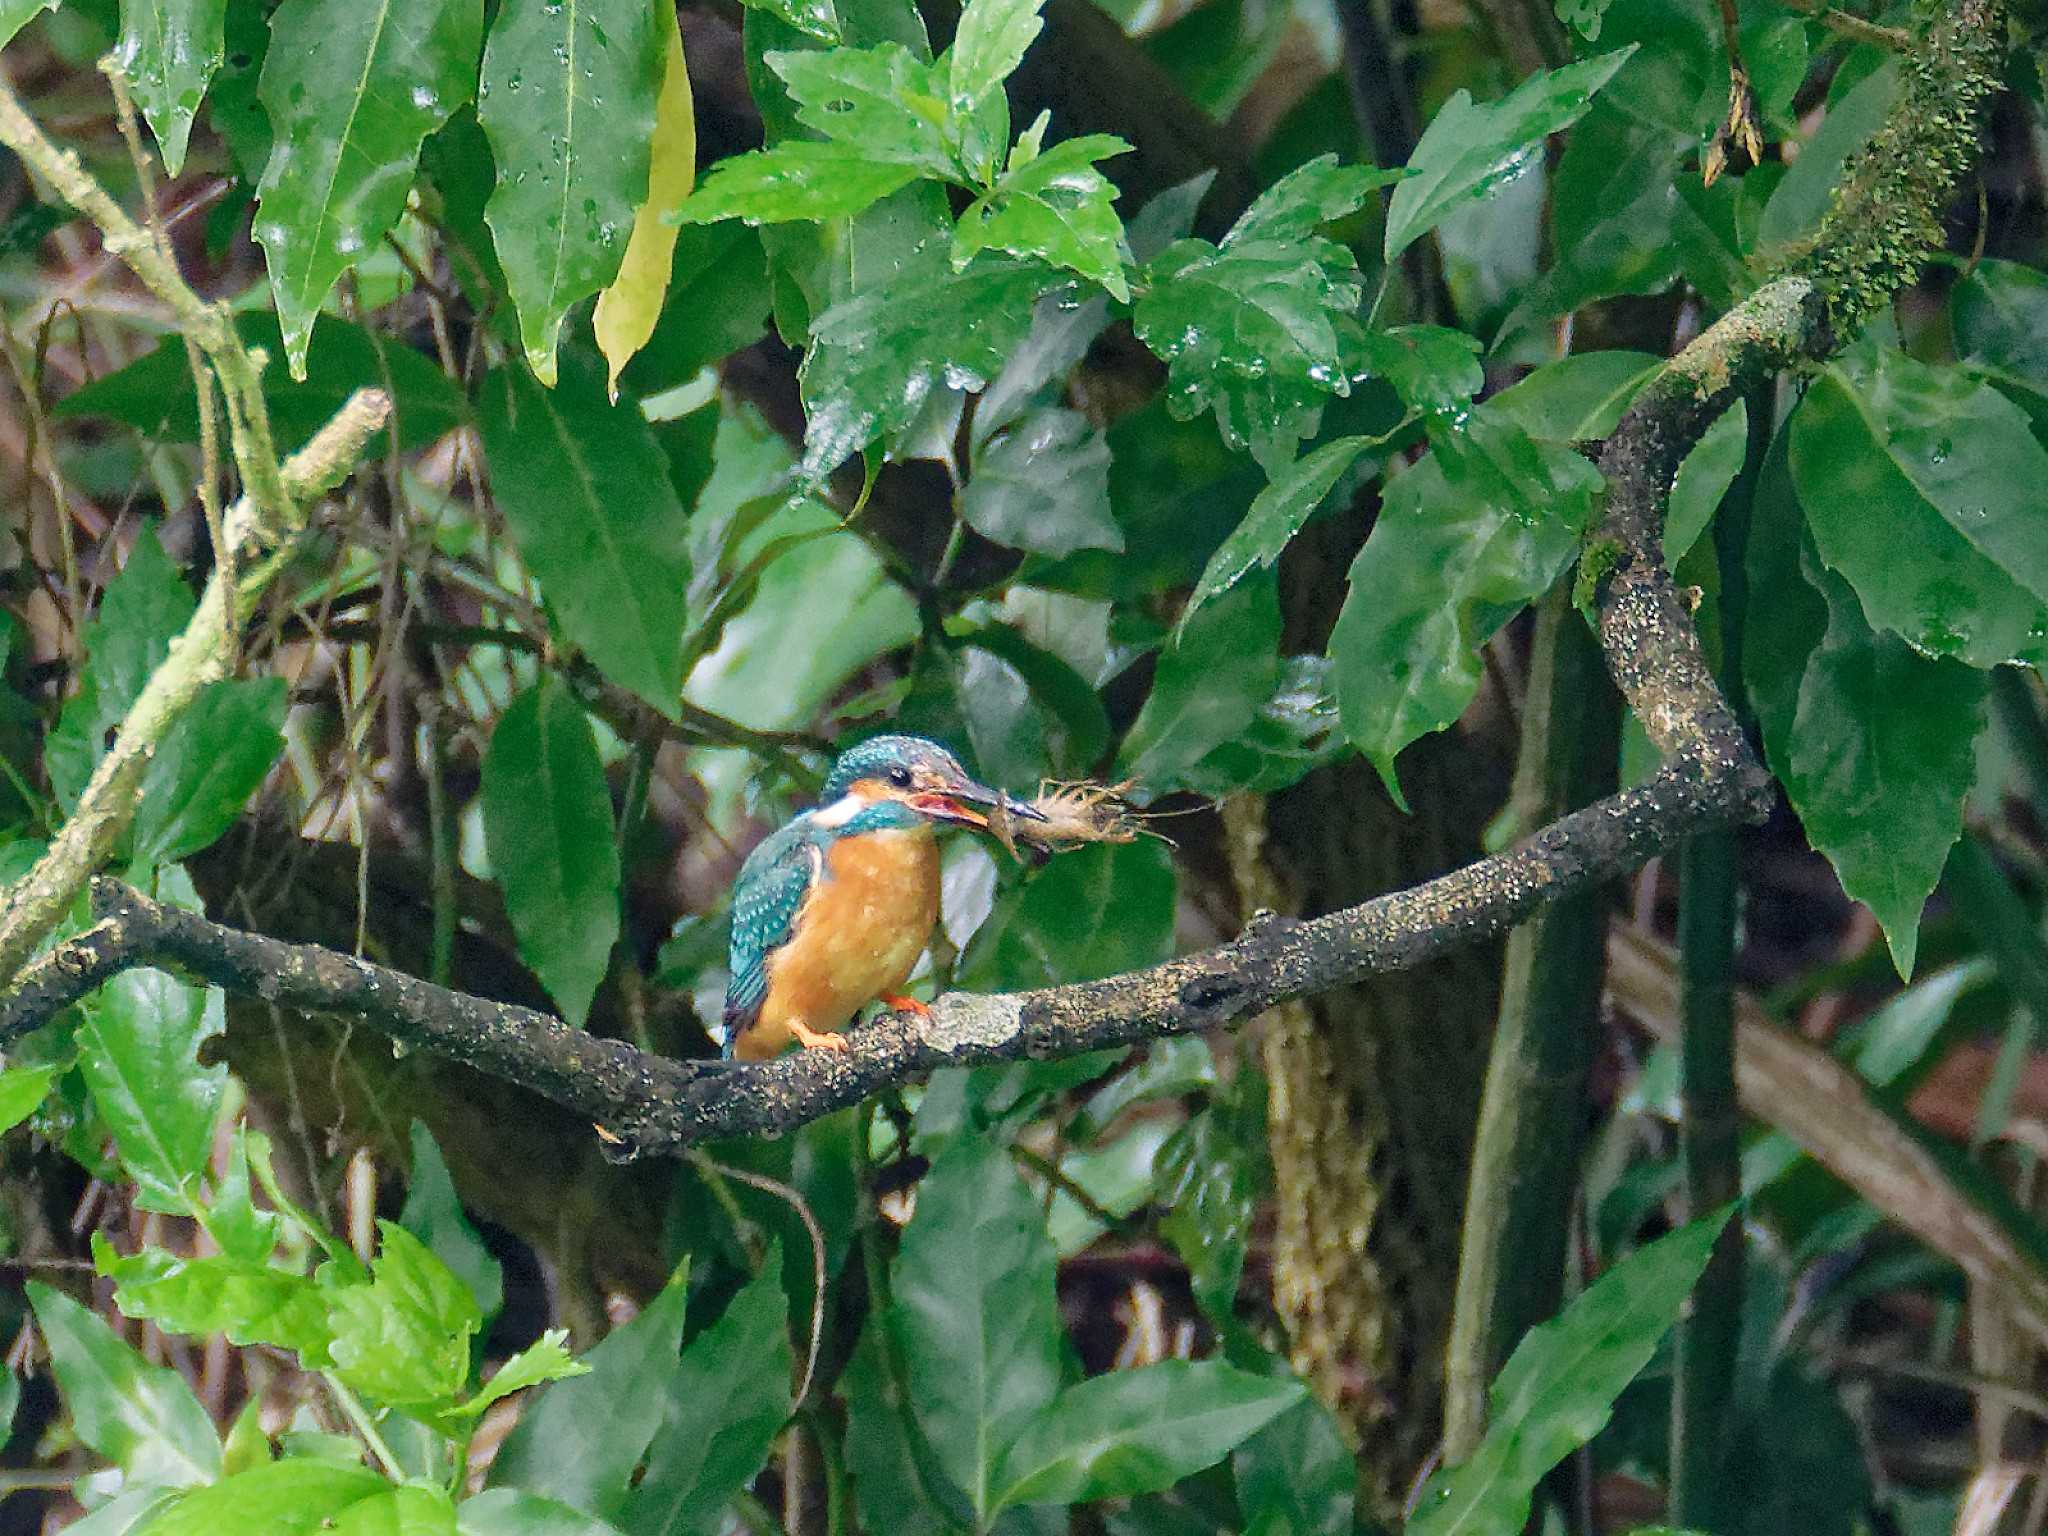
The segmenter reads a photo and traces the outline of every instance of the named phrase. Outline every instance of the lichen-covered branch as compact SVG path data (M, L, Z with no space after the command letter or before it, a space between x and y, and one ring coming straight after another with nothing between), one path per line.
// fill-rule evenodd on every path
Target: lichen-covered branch
M569 1028L550 1016L457 993L322 947L271 940L156 904L111 879L94 882L95 927L34 961L0 1007L0 1045L39 1025L122 969L143 965L169 966L234 992L296 1009L353 1016L411 1047L426 1049L522 1084L593 1119L620 1153L671 1152L717 1137L784 1133L879 1090L946 1066L1062 1056L1233 1024L1285 1001L1421 964L1453 947L1501 934L1549 900L1631 869L1692 826L1740 808L1695 772L1666 770L1645 784L1559 820L1516 848L1412 888L1313 920L1266 919L1224 946L1105 980L998 996L945 995L926 1019L891 1014L851 1034L847 1051L806 1051L766 1064L724 1068L666 1058Z

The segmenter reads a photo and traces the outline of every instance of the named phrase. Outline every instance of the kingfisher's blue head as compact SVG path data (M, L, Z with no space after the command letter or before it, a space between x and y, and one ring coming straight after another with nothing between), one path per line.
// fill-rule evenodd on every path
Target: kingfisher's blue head
M893 805L929 822L958 824L985 829L990 825L987 810L1001 804L1013 820L1038 821L1046 819L1034 807L971 779L952 752L930 739L907 735L885 735L869 739L840 754L821 792L821 809L827 812L844 805L849 816L863 805Z

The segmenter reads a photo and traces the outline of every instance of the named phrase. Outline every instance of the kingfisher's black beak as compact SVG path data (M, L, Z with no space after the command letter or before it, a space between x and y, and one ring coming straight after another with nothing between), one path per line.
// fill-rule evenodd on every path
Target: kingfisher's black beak
M1031 804L970 780L963 779L945 790L917 795L912 802L921 813L934 820L988 830L991 824L991 814L999 805L1011 821L1044 822L1047 818Z

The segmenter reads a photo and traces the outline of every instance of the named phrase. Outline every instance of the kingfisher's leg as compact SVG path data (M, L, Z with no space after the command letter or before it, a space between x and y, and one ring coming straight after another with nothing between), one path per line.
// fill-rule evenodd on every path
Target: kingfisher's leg
M793 1018L788 1021L789 1033L806 1049L824 1049L844 1052L850 1048L850 1042L843 1034L815 1031L800 1019Z
M916 998L906 995L883 991L879 999L890 1011L905 1012L921 1018L929 1017L932 1011L930 1005Z

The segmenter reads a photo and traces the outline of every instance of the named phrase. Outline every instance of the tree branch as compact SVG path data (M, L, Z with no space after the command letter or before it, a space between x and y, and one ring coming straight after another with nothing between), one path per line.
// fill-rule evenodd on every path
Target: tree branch
M0 895L0 985L13 978L58 922L94 870L107 860L134 815L147 762L164 733L205 684L225 676L237 651L236 630L282 562L277 556L301 526L303 506L337 486L391 410L383 391L358 390L300 452L281 466L273 443L261 380L264 358L244 345L224 306L206 302L185 282L160 231L136 224L85 168L76 152L52 144L0 77L0 140L100 229L105 250L121 256L149 289L170 308L187 345L203 350L222 386L234 455L245 491L217 530L222 554L195 615L133 703L73 811L30 873ZM208 419L210 397L203 379L196 379L202 422Z
M96 927L36 962L0 1011L0 1042L16 1037L129 965L172 964L222 987L310 1011L349 1013L394 1037L526 1085L598 1122L623 1155L674 1151L709 1137L783 1133L887 1086L944 1066L1074 1053L1232 1024L1282 1002L1424 963L1454 946L1499 935L1544 904L1620 874L1699 828L1760 816L1770 804L1770 782L1720 694L1659 548L1671 482L1684 455L1734 395L1798 359L1825 356L1884 295L1915 275L1945 204L1973 155L1979 114L1996 87L2005 11L1999 0L1922 1L1926 31L1895 116L1849 173L1812 249L1681 351L1639 397L1598 456L1608 487L1608 512L1582 563L1582 589L1594 606L1609 670L1666 762L1648 782L1561 817L1514 848L1412 888L1310 921L1255 920L1240 939L1202 953L1106 980L995 997L942 996L927 1019L891 1014L848 1037L848 1048L726 1070L663 1058L576 1031L545 1015L469 997L327 950L262 938L156 905L110 881L95 885Z

